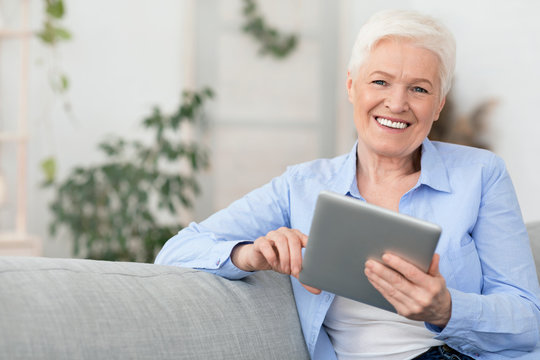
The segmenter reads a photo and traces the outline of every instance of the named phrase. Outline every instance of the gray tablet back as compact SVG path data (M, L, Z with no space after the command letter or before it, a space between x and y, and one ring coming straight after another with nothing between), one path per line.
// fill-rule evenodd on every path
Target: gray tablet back
M397 254L427 272L441 232L440 226L389 210L346 196L323 191L318 198L299 279L302 283L380 308L395 312L394 308L369 282L364 273L365 263L368 258L380 259L383 253L390 252Z

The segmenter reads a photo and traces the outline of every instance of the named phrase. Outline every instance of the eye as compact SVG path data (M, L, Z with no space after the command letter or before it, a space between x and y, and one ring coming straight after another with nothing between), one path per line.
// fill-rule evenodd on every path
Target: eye
M383 80L375 80L371 82L374 84L383 86L387 85L387 82Z
M427 93L429 92L425 89L421 87L417 86L416 86L411 89L415 92L423 93Z

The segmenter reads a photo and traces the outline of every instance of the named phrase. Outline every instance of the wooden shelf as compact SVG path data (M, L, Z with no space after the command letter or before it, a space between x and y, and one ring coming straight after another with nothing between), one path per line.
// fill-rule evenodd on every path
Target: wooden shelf
M0 233L0 256L41 256L42 254L41 243L37 237L32 236L28 234L14 233Z
M12 142L24 141L28 140L28 135L26 134L15 132L0 132L0 142L7 142L14 141Z
M29 92L28 88L30 67L30 52L31 40L35 35L35 31L30 28L30 0L19 0L21 12L21 21L17 28L4 27L0 28L0 41L16 41L20 43L20 61L14 65L19 68L18 106L17 125L13 130L0 129L0 143L11 142L16 145L16 150L9 154L16 160L16 171L9 174L15 181L12 189L6 189L15 196L14 206L10 206L9 211L13 212L15 216L13 224L8 224L0 234L0 255L15 255L38 256L42 254L41 241L36 237L29 235L27 231L27 163L29 133L28 132L28 102ZM12 68L12 72L17 70Z
M30 30L18 30L4 29L0 29L0 38L25 38L34 36L34 32Z

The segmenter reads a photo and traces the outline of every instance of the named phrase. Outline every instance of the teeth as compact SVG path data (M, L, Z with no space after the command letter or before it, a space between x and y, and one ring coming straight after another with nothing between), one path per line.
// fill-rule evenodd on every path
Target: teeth
M406 123L398 122L394 122L390 120L385 118L377 117L376 119L381 125L393 128L399 129L403 129L407 127L408 126Z

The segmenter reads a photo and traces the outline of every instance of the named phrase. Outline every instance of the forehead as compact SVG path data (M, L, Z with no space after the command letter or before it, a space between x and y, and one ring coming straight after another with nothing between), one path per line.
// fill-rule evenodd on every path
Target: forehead
M375 72L383 72L393 76L405 79L424 79L430 81L434 86L439 84L439 72L440 62L436 54L431 51L416 45L411 40L393 39L383 39L376 44L372 49L364 64L361 68L363 73L368 76Z

